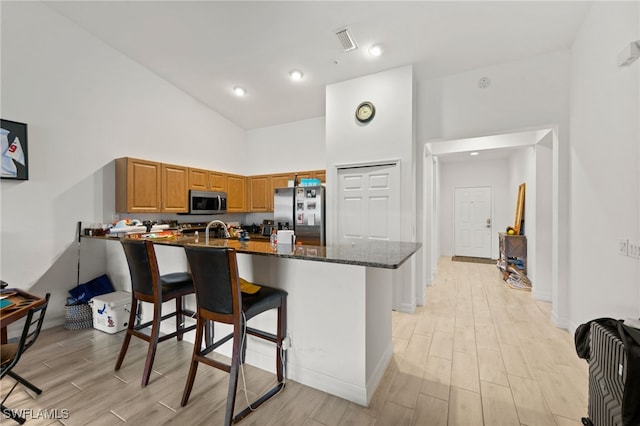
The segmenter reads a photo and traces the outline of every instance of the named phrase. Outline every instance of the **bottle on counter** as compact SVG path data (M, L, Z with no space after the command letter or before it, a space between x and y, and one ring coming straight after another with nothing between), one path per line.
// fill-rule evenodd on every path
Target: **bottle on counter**
M277 246L277 230L274 228L272 231L270 238L270 243L273 249L274 248Z

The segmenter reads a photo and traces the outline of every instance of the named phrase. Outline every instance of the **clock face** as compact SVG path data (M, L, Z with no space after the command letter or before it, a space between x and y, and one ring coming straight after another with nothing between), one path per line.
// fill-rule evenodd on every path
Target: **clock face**
M356 119L360 122L364 123L368 122L374 118L375 112L375 108L371 102L363 102L356 108Z

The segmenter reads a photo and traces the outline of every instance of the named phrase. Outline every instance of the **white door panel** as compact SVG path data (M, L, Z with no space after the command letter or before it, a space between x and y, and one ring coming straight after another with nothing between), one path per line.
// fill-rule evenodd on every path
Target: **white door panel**
M475 187L473 188L456 188L454 196L454 255L489 258L491 257L491 237L492 233L491 216L491 187Z
M345 224L345 228L348 232L347 238L361 238L362 232L362 222L361 217L364 212L362 207L363 203L362 197L345 197L344 200L345 207L342 219Z
M362 184L362 180L363 176L361 175L353 175L351 176L345 176L343 182L345 191L346 190L361 190L363 186Z
M390 185L389 179L389 175L385 173L386 174L379 174L371 175L369 179L369 189L389 189Z
M338 223L339 243L348 243L358 239L395 240L400 240L400 227L398 223L400 210L400 201L399 172L396 164L388 165L342 169L338 171L339 190Z

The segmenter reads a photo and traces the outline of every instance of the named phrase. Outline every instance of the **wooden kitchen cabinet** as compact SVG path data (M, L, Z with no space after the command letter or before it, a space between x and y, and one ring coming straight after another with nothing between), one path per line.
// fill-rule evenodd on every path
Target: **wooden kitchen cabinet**
M189 168L189 189L197 190L218 191L226 192L227 188L227 175L223 173L215 171L193 168Z
M326 183L326 170L317 170L312 173L312 178L316 178L320 180L322 184L323 183Z
M326 182L326 174L324 170L318 170L314 171L305 171L265 175L258 175L247 177L248 193L248 211L253 212L272 212L274 209L273 201L275 188L281 188L288 187L289 181L293 181L297 174L299 182L303 178L318 178L322 183Z
M252 176L248 178L249 192L249 212L268 212L273 210L272 203L273 205L272 184L272 177L268 175L260 175L256 176Z
M161 163L150 161L124 157L115 160L116 170L116 211L129 213L144 212L161 212L161 200L162 194L161 190L162 168Z
M326 171L324 170L314 170L310 171L302 171L293 173L293 176L297 174L299 182L302 178L315 178L319 179L322 183L326 183Z
M284 174L277 174L271 175L271 194L273 199L273 189L277 188L281 188L288 187L288 181L294 179L294 175L289 173Z
M116 159L116 211L126 213L141 213L182 212L188 211L188 176L186 167L172 165L127 157Z
M227 174L227 212L247 212L247 201L246 178L239 175Z
M326 182L326 170L315 170L252 176L248 177L209 170L168 164L146 160L123 157L116 160L116 211L126 213L183 213L188 211L188 190L219 191L227 193L227 211L231 213L254 212L270 212L274 211L273 200L274 189L288 186L289 180L294 180L297 174L299 181L304 178L318 178L322 183Z
M167 212L182 213L188 211L188 168L186 167L162 163L161 168L162 173L161 190L162 195L161 202L161 212Z

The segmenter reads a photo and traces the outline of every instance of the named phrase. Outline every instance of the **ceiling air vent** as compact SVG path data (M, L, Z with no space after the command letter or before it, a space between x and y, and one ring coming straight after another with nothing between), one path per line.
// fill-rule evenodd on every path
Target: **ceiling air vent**
M338 38L343 47L345 52L347 52L358 48L354 38L350 31L348 27L346 27L336 32Z

